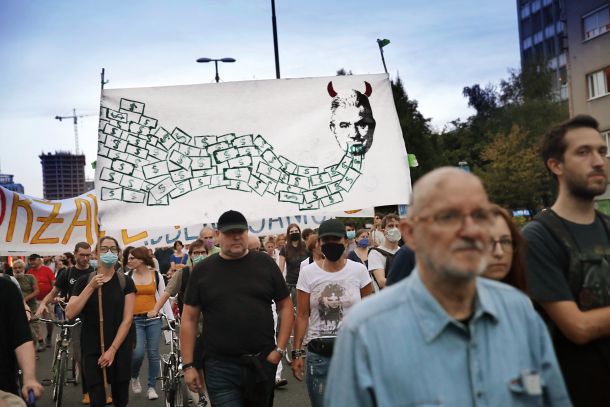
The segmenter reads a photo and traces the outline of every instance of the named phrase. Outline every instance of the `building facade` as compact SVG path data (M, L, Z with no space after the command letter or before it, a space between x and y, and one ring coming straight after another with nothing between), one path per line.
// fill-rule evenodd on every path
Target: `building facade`
M42 165L43 175L43 194L45 199L54 200L71 198L85 193L85 167L86 161L84 155L77 155L67 152L56 152L54 153L44 153L39 156Z
M566 43L563 5L564 1L560 0L517 0L518 20L521 62L522 68L535 66L546 65L551 71L553 75L553 89L559 101L568 99L568 85Z
M592 116L600 122L600 129L609 146L610 130L610 0L565 0L564 4L565 12L568 49L568 80L570 91L569 105L571 117L580 114L587 114ZM599 197L598 204L599 208L610 213L610 189L607 189L605 194Z
M24 188L22 184L16 183L13 180L14 176L11 174L0 174L0 186L4 187L6 189L19 193L24 194Z

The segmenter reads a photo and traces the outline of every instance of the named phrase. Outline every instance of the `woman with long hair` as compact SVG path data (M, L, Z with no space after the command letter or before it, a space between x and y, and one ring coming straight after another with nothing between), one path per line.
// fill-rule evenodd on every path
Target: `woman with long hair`
M132 326L135 287L132 278L115 270L121 251L117 239L105 235L99 241L96 250L99 261L97 271L81 276L76 283L66 309L66 319L72 319L80 315L82 321L81 344L83 371L86 378L92 407L102 407L111 402L118 407L127 407L131 360L135 336ZM112 398L105 391L105 377L111 386ZM103 319L103 326L100 330L101 316ZM102 310L98 309L100 300L102 304ZM100 335L103 329L103 343Z
M286 282L291 293L291 297L294 304L296 300L296 286L298 279L300 268L300 263L309 256L309 253L301 235L301 231L298 225L293 223L288 226L287 231L288 239L284 248L282 248L279 254L279 265L280 269L285 275Z
M324 256L321 250L320 244L317 233L313 232L308 237L306 242L306 246L310 254L307 258L302 261L300 265L300 271L306 266L314 262L319 266L322 267L322 263L324 259Z
M142 389L139 377L140 370L146 350L148 358L148 367L147 396L150 401L158 398L155 387L160 368L160 355L159 348L162 329L162 322L160 318L154 318L156 315L155 306L165 288L163 279L159 272L154 269L154 263L146 247L137 247L130 251L128 258L128 266L131 270L130 275L134 281L136 292L133 315L137 338L136 345L133 355L131 373L131 383L132 391L136 394L141 393Z
M491 209L494 221L490 229L491 245L491 250L489 262L486 271L482 274L485 277L503 282L513 286L524 292L526 291L525 268L525 253L526 241L506 210L499 206L494 204Z
M369 237L369 231L366 229L361 229L356 232L355 238L356 248L349 252L347 258L353 261L358 262L364 264L368 268L368 250L370 242Z

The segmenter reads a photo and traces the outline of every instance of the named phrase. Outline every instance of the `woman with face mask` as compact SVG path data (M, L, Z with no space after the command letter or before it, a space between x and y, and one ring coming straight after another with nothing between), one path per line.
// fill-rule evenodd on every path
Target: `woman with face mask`
M105 235L99 240L96 251L99 262L97 272L82 276L77 280L66 309L66 318L71 319L80 317L82 321L81 348L84 373L86 377L92 407L102 407L111 402L118 407L127 406L131 362L135 337L135 332L132 325L135 296L135 286L131 277L114 270L121 253L117 239ZM103 368L106 368L108 384L110 385L112 398L104 389ZM104 351L101 350L100 329L100 317L103 317ZM101 289L102 307L101 313L98 304Z
M285 276L286 282L290 291L293 303L296 303L296 286L300 269L300 263L308 257L310 253L307 249L306 245L302 238L300 227L296 224L289 224L287 231L287 241L285 246L280 250L279 257L279 265L280 269Z
M356 248L348 253L347 258L353 261L358 262L364 264L368 269L368 251L370 242L369 237L369 231L366 229L361 229L356 232L355 236L355 240Z
M295 332L292 370L295 377L299 381L303 380L306 371L306 380L309 397L313 407L322 406L326 377L332 355L334 340L341 326L343 319L348 313L353 305L357 303L364 297L372 293L371 279L365 266L347 259L345 254L347 241L344 223L336 219L330 219L321 224L318 231L320 248L324 258L320 264L313 262L302 269L297 282L297 316ZM304 338L309 340L304 344Z
M171 313L168 301L169 298L177 295L178 311L181 314L183 306L183 302L186 289L192 270L204 260L208 255L210 245L205 243L214 240L208 239L198 239L189 244L189 258L193 265L192 268L188 266L176 271L163 290L159 290L161 293L156 302L153 308L148 314L149 319L155 316L162 310L164 314L170 318ZM201 382L204 383L203 378L203 367L201 362L203 359L203 354L197 354L204 348L199 338L197 338L197 344L195 347L196 354L194 356L195 366L199 373ZM206 401L205 394L203 388L199 396L199 401L203 406Z

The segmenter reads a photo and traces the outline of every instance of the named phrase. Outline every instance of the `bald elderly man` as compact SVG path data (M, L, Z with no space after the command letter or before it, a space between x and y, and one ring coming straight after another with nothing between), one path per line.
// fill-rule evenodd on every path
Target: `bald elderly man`
M427 405L460 406L571 406L546 327L527 297L508 285L478 277L485 270L490 244L489 228L491 221L488 198L481 182L476 176L455 168L440 168L425 175L413 187L413 200L403 232L408 244L416 252L416 268L409 277L356 306L345 321L336 343L325 394L325 406L422 406Z

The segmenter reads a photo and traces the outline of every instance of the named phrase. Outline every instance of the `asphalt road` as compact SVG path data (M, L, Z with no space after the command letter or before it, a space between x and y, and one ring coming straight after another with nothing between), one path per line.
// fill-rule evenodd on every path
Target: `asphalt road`
M277 389L275 393L274 406L285 407L301 407L310 406L305 384L295 380L289 366L284 363L284 368L283 377L290 381L287 386ZM50 374L52 353L52 348L47 348L46 350L36 354L40 357L37 361L37 375L38 379L43 385L45 390L41 398L36 403L36 407L51 407L55 405L52 399L52 389L50 384L51 372ZM160 389L160 382L157 386L157 392L160 398L158 400L150 401L146 398L146 391L145 384L148 366L145 358L140 375L144 388L141 394L133 394L130 389L130 406L164 406L163 393ZM81 406L82 393L80 385L66 384L64 392L64 399L63 406ZM166 346L162 345L161 353L168 351ZM196 405L191 403L193 407Z

